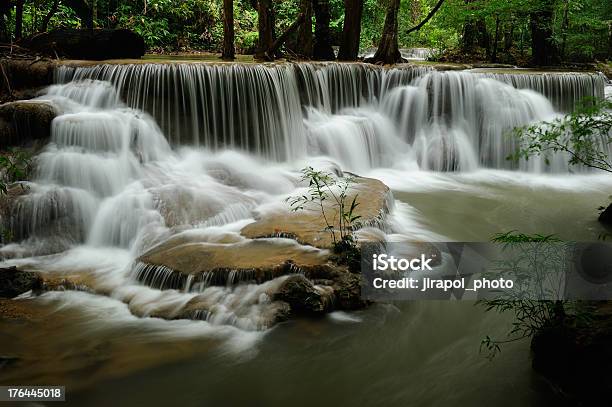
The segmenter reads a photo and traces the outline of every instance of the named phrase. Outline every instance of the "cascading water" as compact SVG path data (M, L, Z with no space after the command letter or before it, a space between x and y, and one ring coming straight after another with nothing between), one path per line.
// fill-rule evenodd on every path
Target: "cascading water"
M4 219L20 243L2 247L3 256L12 257L67 252L54 256L11 260L15 264L25 264L51 273L75 269L94 289L126 303L133 315L203 318L214 324L229 324L248 330L267 329L276 304L269 299L284 277L259 284L217 287L185 282L182 290L160 290L137 283L135 276L144 273L150 281L162 281L170 275L161 269L137 271L132 261L166 238L197 239L200 243L225 247L249 242L239 231L260 212L289 211L283 199L297 190L300 169L306 165L325 166L380 177L399 190L411 180L429 177L422 185L435 185L443 175L427 171L456 171L458 177L483 168L518 169L504 158L516 148L506 134L514 127L555 117L558 111L573 105L583 96L603 95L603 77L587 74L561 75L442 72L412 67L388 69L360 64L304 64L266 65L214 64L158 64L104 65L82 68L60 67L56 73L57 82L41 98L52 101L62 113L53 121L51 142L36 159L36 175L27 193L17 198L11 219ZM396 202L384 232L374 227L360 231L359 236L398 240L439 240L448 238L419 221L419 212L404 202ZM269 239L271 244L311 253L313 248L282 239ZM520 170L536 173L547 169L538 159L520 163ZM567 158L558 155L549 168L554 172L567 172ZM205 304L205 311L190 312L189 303ZM453 190L458 183L444 179Z
M481 166L496 168L512 168L513 164L504 159L516 149L508 134L515 126L552 118L556 110L567 110L586 97L602 97L605 78L594 74L564 74L456 72L436 72L424 66L388 69L360 64L290 64L268 65L184 64L134 64L130 65L102 65L84 68L61 67L56 74L58 82L81 81L87 79L103 80L113 83L131 107L147 111L156 119L172 143L199 145L215 150L226 148L239 149L281 162L319 154L331 156L350 171L393 165L398 154L412 149L422 168L438 170L469 170ZM533 159L529 166L523 162L520 169L543 170L543 166ZM554 171L567 170L562 157L550 168ZM366 145L357 152L351 145ZM326 119L325 115L341 114L336 118Z
M120 385L124 403L247 404L293 397L301 391L311 394L310 382L329 400L393 404L488 403L501 387L513 390L499 396L512 405L534 404L532 369L525 359L529 342L510 344L492 364L478 356L478 343L485 334L505 335L509 321L464 302L430 301L374 305L360 312L333 312L328 318L295 320L277 329L268 329L286 309L274 296L289 276L280 274L256 285L256 269L216 269L195 274L177 274L172 268L141 260L150 250L176 240L195 250L175 253L177 262L192 255L201 267L214 260L196 254L238 252L251 263L281 253L325 260L330 252L298 243L291 236L251 239L242 232L258 218L273 215L280 219L291 214L285 197L303 193L299 170L307 165L337 172L344 170L383 181L394 192L385 196L385 215L371 220L355 234L361 240L404 242L489 240L495 233L510 231L559 235L563 239L595 239L602 230L596 220L596 207L606 201L612 187L611 177L594 172L568 173L567 158L558 154L549 165L534 159L516 164L504 159L516 147L506 135L515 126L550 119L570 110L583 96L603 96L604 78L598 75L485 72L438 72L424 67L386 68L357 64L150 64L59 67L54 84L40 98L51 101L61 113L52 123L52 140L35 159L35 176L15 196L10 215L2 220L16 242L0 248L5 264L41 272L54 290L25 299L39 310L25 324L0 319L2 353L24 355L15 369L2 369L5 382L41 384L40 377L66 385L72 403L114 404L117 392L78 392L83 371L92 372L91 383ZM462 382L438 379L444 376L475 378L484 390L457 392ZM334 300L323 282L316 291L328 302ZM262 396L263 383L281 383L267 396ZM228 392L228 377L244 388L242 392ZM172 389L172 400L161 398L155 389ZM364 365L378 380L362 380ZM206 383L205 391L194 396L193 387ZM287 273L303 271L290 262ZM389 380L389 369L404 373ZM157 364L160 368L134 373ZM512 385L500 387L500 379Z

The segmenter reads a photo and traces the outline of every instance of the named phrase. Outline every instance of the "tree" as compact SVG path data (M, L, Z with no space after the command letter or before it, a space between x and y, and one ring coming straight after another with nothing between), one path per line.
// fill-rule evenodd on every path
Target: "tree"
M430 12L428 14L420 23L413 27L406 31L407 35L408 34L418 30L422 28L438 11L444 2L444 0L438 0L438 1L434 6Z
M60 0L54 0L52 5L50 9L44 18L41 27L40 31L45 33L48 29L48 25L50 21L54 14L58 11Z
M8 21L10 20L12 5L9 1L4 1L0 3L0 43L6 43L10 41L10 34L8 26Z
M94 28L93 17L93 13L92 9L89 5L85 0L64 0L65 5L73 10L81 21L82 25L87 28Z
M17 0L15 4L15 38L16 40L20 40L22 38L23 34L23 14L24 0Z
M234 60L235 56L234 37L235 37L234 26L233 4L233 0L223 0L224 24L224 35L223 42L222 59L227 60Z
M299 7L300 13L304 15L304 22L298 29L296 47L295 52L299 55L306 58L311 58L313 54L313 35L312 30L313 4L313 0L300 0L300 5Z
M404 61L399 50L398 39L398 16L400 4L400 0L388 0L388 6L382 36L377 50L374 56L368 61L374 63L392 64Z
M363 0L344 0L345 9L345 13L342 36L338 59L348 61L356 60L358 56L361 30L361 22L363 10Z
M481 16L468 15L463 26L461 45L461 49L464 54L473 54L478 46L479 47L485 50L487 54L489 53L490 43L490 37L488 33L485 19ZM471 11L473 7L474 0L466 0L466 8Z
M554 40L553 35L554 0L539 0L530 14L530 23L532 47L532 63L537 66L543 66L552 65L558 61L558 57L557 46Z
M256 51L255 58L261 60L266 59L268 50L272 47L274 40L274 20L272 4L271 0L259 0L257 4L258 14L258 46Z
M313 48L313 58L317 60L331 60L335 59L335 55L331 43L330 18L329 0L313 0L313 4L315 19L315 32Z

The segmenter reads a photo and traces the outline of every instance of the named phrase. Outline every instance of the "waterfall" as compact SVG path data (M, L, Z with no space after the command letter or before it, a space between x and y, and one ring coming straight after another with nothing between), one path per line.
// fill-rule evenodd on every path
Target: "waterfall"
M39 98L53 102L61 113L53 122L51 141L36 158L34 175L25 192L17 197L4 224L26 250L18 252L29 256L65 252L55 257L38 258L41 269L74 270L97 282L96 289L126 303L134 315L190 316L249 329L266 329L277 305L270 296L283 280L276 279L257 285L231 286L232 274L227 287L212 287L186 276L171 286L180 290L157 290L138 281L166 281L172 272L158 267L144 269L134 260L154 246L171 239L193 239L197 244L229 247L249 241L239 232L258 216L289 212L285 197L304 192L298 171L306 165L376 177L375 171L392 171L404 183L440 171L468 172L485 168L539 172L547 171L568 172L567 157L558 154L547 168L539 159L517 164L504 159L517 148L508 134L514 127L556 117L585 96L603 96L604 81L601 76L586 74L511 74L466 71L439 72L427 67L410 66L389 68L353 63L209 64L197 63L103 65L76 68L63 66L56 70L56 83ZM384 240L387 233L424 239L443 239L418 221L418 212L405 203L392 206L389 226L373 223L358 234ZM291 241L300 250L317 250ZM193 309L186 304L197 299Z
M171 144L202 146L213 150L236 149L277 161L293 160L314 155L330 155L351 170L390 165L396 156L412 147L422 168L436 170L469 170L481 165L496 168L513 168L504 158L516 148L506 135L513 127L551 118L555 111L568 111L585 97L602 97L606 78L597 74L542 73L482 71L438 72L426 66L411 66L388 68L356 63L210 64L188 63L144 64L104 65L78 68L63 66L56 71L56 81L70 84L64 92L72 94L93 80L111 84L128 106L149 113L160 126ZM99 106L117 103L118 95L107 91L102 97L85 93L83 97L95 97ZM565 169L561 162L554 170Z

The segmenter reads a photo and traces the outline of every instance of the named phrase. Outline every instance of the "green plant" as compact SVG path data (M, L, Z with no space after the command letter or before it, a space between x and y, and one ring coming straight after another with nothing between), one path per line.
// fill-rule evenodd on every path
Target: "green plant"
M308 194L290 197L286 201L290 204L292 211L310 209L315 206L323 218L326 225L325 230L329 233L333 243L334 252L339 253L349 252L355 248L353 233L356 223L361 217L354 212L359 205L357 201L358 195L354 195L351 201L348 193L350 188L354 183L354 176L337 177L331 173L324 171L316 170L312 167L307 167L302 170L302 181L308 182ZM326 210L325 202L331 202L331 207ZM330 209L334 212L330 218Z
M24 150L14 149L4 154L0 154L0 194L7 194L9 185L12 183L24 180L28 177L32 169L31 158Z
M588 324L592 317L591 309L582 302L563 300L563 276L568 263L567 254L571 252L566 244L553 235L528 235L512 231L496 235L491 241L501 244L503 250L510 250L510 255L494 263L492 272L514 281L514 288L508 292L500 293L498 298L479 300L477 304L485 307L487 312L494 311L499 313L512 312L515 318L506 339L497 340L487 336L481 341L480 352L486 351L487 358L492 359L500 352L502 344L532 337L545 329L570 323L577 324Z
M582 165L608 172L612 172L612 159L608 154L609 146L612 142L612 100L586 100L575 112L553 120L515 129L514 134L519 142L519 147L516 152L507 158L512 160L527 159L532 156L543 156L547 164L551 153L564 152L569 155L569 164L574 165Z

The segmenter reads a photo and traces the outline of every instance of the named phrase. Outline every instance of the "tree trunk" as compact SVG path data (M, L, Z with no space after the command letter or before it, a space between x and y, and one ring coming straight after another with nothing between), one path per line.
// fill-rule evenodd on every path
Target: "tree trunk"
M81 21L82 25L86 28L93 28L93 15L92 10L89 6L88 3L83 0L64 0L63 2L65 5L73 10Z
M234 37L235 37L234 26L233 4L233 0L223 0L224 22L224 35L223 42L222 59L227 60L234 60L235 56Z
M4 1L0 3L0 43L6 43L10 42L10 34L9 29L7 23L10 20L12 5L9 1Z
M497 56L499 37L500 25L500 21L499 16L496 16L495 21L495 32L493 46L492 54L491 58L491 62L496 63L497 61Z
M339 60L352 61L357 59L359 53L359 49L361 29L361 20L363 12L363 0L344 0L345 10L342 38L338 58Z
M504 50L507 54L510 51L513 45L514 37L514 29L516 22L514 18L512 17L510 21L507 22L506 27L504 34Z
M569 0L565 0L564 5L563 11L562 30L562 40L561 49L560 53L561 59L565 60L566 56L566 50L567 34L569 27Z
M464 24L461 45L462 52L466 54L474 54L477 47L484 49L489 56L490 44L490 39L484 18L480 17L478 18L468 17ZM474 3L474 0L465 0L466 8L471 9L470 3Z
M611 22L609 23L608 24L608 37L609 35L608 42L608 53L607 57L609 61L610 60L612 59L612 22Z
M283 44L291 34L295 32L304 22L305 18L304 14L299 14L295 21L274 41L267 53L267 59L272 60L274 59L275 55Z
M388 0L388 6L383 29L382 37L377 50L373 58L368 61L374 63L392 64L404 61L403 60L400 53L398 43L398 17L400 2L400 0Z
M541 0L534 11L530 15L530 23L532 42L532 61L535 66L547 66L552 65L557 62L558 54L553 38L553 28L554 0Z
M22 38L23 34L23 12L24 2L23 0L19 0L16 2L15 21L15 38L16 40L20 40Z
M267 51L271 48L274 40L274 36L273 32L274 28L273 21L273 12L271 0L259 0L257 5L258 7L258 30L259 34L258 41L258 47L254 58L262 60L266 58Z
M46 32L48 29L48 25L50 21L54 14L58 11L59 5L60 0L54 0L54 1L51 8L47 14L44 18L41 25L41 32Z
M313 58L317 60L335 60L335 55L331 44L330 19L329 0L313 0L313 4L315 19L315 31L313 49Z
M300 14L304 14L304 23L298 28L296 48L295 52L302 57L307 58L311 58L313 54L313 37L312 28L313 6L313 0L300 0Z
M91 3L92 13L92 27L97 27L98 11L98 5L97 0L89 0L90 5Z

